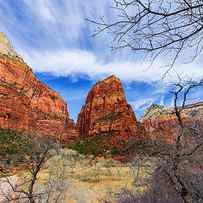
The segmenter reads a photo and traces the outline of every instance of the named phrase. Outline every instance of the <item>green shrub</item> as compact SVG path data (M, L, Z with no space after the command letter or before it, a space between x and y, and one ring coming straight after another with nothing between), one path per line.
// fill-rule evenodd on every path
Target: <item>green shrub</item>
M77 151L82 154L91 154L96 155L103 154L105 151L105 147L102 141L98 139L97 140L94 136L94 138L88 138L80 139L75 141L71 144L68 147L72 149Z
M70 145L70 148L77 151L81 154L85 154L86 149L85 144L81 141L77 141L73 143Z
M115 147L114 146L111 150L111 155L114 156L119 154L119 149Z
M29 154L31 153L32 145L31 140L24 136L19 133L12 131L8 130L4 130L0 129L0 156L4 158L6 158L12 155L15 155L19 157L20 160L22 157L22 155Z
M0 129L0 165L3 164L8 164L17 165L22 163L26 163L31 159L39 155L44 151L45 147L49 146L49 148L53 148L55 142L51 142L50 139L46 139L34 137L27 136L21 133L10 130L8 130Z

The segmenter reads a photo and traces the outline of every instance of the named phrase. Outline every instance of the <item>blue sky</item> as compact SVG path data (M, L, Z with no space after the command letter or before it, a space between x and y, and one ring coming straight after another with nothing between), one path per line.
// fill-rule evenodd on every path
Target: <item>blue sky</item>
M39 78L62 95L67 102L71 116L76 120L78 114L87 94L91 87L96 81L105 77L111 74L115 74L122 80L126 93L129 102L133 107L138 118L142 115L144 109L153 103L163 104L168 106L172 106L172 99L169 93L169 87L171 83L177 81L176 72L183 78L190 79L198 79L203 77L202 61L203 59L202 55L195 62L188 64L178 63L174 68L163 81L162 78L163 74L166 70L165 63L166 58L160 58L150 67L148 61L144 60L142 55L128 50L123 50L111 51L112 38L111 34L103 34L95 38L91 36L95 29L93 25L84 20L88 17L94 19L98 16L105 16L106 21L110 21L117 15L116 10L111 8L113 5L113 0L72 0L74 1L66 0L0 0L0 30L8 36L16 50L32 68ZM203 96L200 91L193 96L193 101L201 100Z

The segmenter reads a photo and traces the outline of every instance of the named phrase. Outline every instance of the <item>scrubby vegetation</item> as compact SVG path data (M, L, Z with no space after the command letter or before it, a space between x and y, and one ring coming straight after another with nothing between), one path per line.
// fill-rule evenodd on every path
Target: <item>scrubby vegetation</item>
M122 153L126 153L128 152L133 154L142 155L144 154L148 156L155 156L160 155L160 152L165 153L163 152L168 152L171 150L173 150L174 146L172 145L170 145L161 140L157 139L156 140L150 139L139 139L131 138L133 139L129 139L125 144L125 145L122 150Z
M84 138L80 138L68 145L68 147L74 150L75 150L81 154L91 154L96 156L99 155L107 155L107 154L112 156L123 155L128 156L128 154L135 155L142 155L144 154L150 156L154 156L159 155L160 150L161 152L172 150L173 146L169 145L168 145L160 140L142 139L132 138L128 140L124 141L118 145L110 145L109 142L110 138L111 140L111 136L107 135L98 135L96 136L88 137Z
M164 106L156 104L152 104L144 113L143 118L149 118L161 116L167 115L168 111Z
M97 155L104 154L106 152L107 148L102 140L97 137L89 137L91 138L79 139L73 142L69 145L69 149L70 148L77 151L81 154L90 154Z
M90 202L99 203L106 199L113 200L117 200L117 193L124 187L130 190L142 190L142 187L138 187L134 188L134 179L136 179L136 173L137 169L133 167L131 163L127 164L121 163L110 158L88 156L82 155L73 150L67 149L60 149L57 151L51 150L52 157L44 161L39 170L35 182L32 194L35 203L44 202L51 203L56 202L54 198L58 197L58 202L79 202L88 203ZM22 189L29 192L29 187L28 187L30 179L33 180L33 176L31 176L25 170L18 175L20 180L28 180L28 184L22 188L20 182L19 185L18 191ZM150 168L142 167L138 169L144 178L150 178L148 175L148 168L151 170ZM23 194L16 193L16 198L21 198L16 200L16 203L22 203L24 199L28 200L28 197ZM10 197L14 194L10 193L5 197Z
M45 145L49 145L51 147L49 148L54 147L54 141L43 138L31 137L22 133L10 130L0 129L0 168L5 169L9 169L9 167L19 166L20 165L30 163L29 159L30 160L32 160L34 156L36 156L42 152Z
M0 154L1 160L5 161L8 164L12 162L13 163L23 162L25 158L25 156L27 156L31 155L32 151L33 145L32 141L28 137L16 132L9 130L5 130L1 129L0 132L0 149L1 147Z
M104 155L108 154L114 156L112 155L116 155L120 154L121 151L118 146L111 145L111 140L112 138L111 133L107 133L103 134L100 134L89 137L85 137L85 138L82 137L76 140L69 145L67 147L77 151L82 154L91 154L96 156L99 155Z

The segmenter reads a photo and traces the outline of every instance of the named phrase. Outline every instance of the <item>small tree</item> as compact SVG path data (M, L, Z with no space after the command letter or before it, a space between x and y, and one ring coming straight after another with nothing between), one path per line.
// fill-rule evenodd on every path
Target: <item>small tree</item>
M194 173L194 170L201 169L202 165L203 153L203 136L202 121L194 118L196 117L192 114L188 123L184 118L184 111L186 111L188 107L186 104L189 93L194 89L203 85L203 81L197 82L193 82L189 81L184 83L177 83L173 92L174 96L174 113L179 127L179 131L176 138L174 149L170 151L169 155L163 159L165 165L163 165L161 169L168 177L172 185L177 193L182 199L184 203L195 202L199 202L203 201L202 191L203 189L201 182L203 177L201 176L201 172Z
M31 157L29 155L27 162L26 162L28 174L23 177L15 179L14 181L12 177L6 177L2 179L1 184L7 188L0 188L0 196L2 199L1 201L4 203L8 203L12 202L19 203L30 203L53 202L55 203L62 202L64 197L63 193L66 187L64 184L64 171L62 170L56 174L49 174L50 176L46 181L41 191L38 177L44 166L44 164L50 156L49 151L53 149L53 145L49 141L40 143L38 141L37 145L41 145L36 148L31 150L33 150Z
M139 164L143 158L146 159L155 156L158 160L156 168L152 176L152 180L147 183L148 189L144 195L135 195L128 191L121 192L120 197L120 203L132 203L136 202L141 203L190 203L192 202L199 203L203 202L203 194L202 196L203 186L202 182L203 178L203 132L201 116L201 110L196 109L191 105L187 105L187 100L191 91L195 91L195 88L202 87L203 83L202 81L198 82L190 81L185 82L180 82L176 84L174 89L172 92L174 96L174 107L170 115L175 119L176 135L171 135L176 142L167 148L166 145L156 145L156 140L150 144L151 140L147 141L145 148L149 147L150 150L143 149L139 157L137 155L137 162L135 166L139 169L140 165ZM136 152L136 143L131 143L130 148L134 147ZM139 173L135 182L139 181ZM160 135L164 137L164 134ZM163 129L162 133L164 133Z

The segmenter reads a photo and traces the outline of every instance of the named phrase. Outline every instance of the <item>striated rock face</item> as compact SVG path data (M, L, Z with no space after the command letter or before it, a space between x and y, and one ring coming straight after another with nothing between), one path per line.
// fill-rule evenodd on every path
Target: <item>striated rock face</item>
M0 56L0 128L11 129L29 133L29 134L45 136L50 136L57 139L62 142L65 142L77 136L74 123L69 117L66 104L59 94L52 90L36 78L32 71L22 59L16 55L8 41L0 35Z
M124 91L122 87L121 81L113 75L105 79L96 83L88 94L85 105L82 108L80 113L78 117L77 126L80 132L80 136L84 137L91 136L101 136L108 137L109 144L119 144L128 139L132 137L137 137L141 136L140 127L137 121L131 106L127 103Z
M148 136L152 138L153 139L159 139L169 144L171 144L175 143L176 139L180 132L180 126L176 117L173 109L168 108L168 109L162 106L156 105L153 104L146 112L141 121L143 125ZM195 128L200 130L201 132L203 129L203 104L201 101L200 103L190 104L192 105L187 105L183 111L181 113L182 120L185 127L189 129L191 128L192 129L195 125Z

